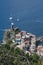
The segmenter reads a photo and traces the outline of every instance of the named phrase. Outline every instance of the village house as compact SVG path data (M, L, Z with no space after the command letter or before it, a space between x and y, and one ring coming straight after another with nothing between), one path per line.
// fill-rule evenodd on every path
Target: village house
M21 44L21 35L20 31L17 35L16 33L15 40L16 45L17 44Z
M30 34L31 40L31 44L30 49L31 53L34 53L36 49L36 36L32 34Z
M38 46L37 49L37 53L39 56L43 56L43 46Z

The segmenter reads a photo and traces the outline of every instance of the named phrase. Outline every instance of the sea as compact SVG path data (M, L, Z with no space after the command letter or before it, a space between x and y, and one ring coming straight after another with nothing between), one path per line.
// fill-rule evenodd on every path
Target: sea
M43 36L43 0L0 0L0 41L2 41L4 36L5 29L9 29L11 26L11 22L13 22L15 26L15 27L19 27L21 29L19 30L24 30L28 32L32 33L39 37L39 36ZM9 20L10 17L14 18L11 20Z

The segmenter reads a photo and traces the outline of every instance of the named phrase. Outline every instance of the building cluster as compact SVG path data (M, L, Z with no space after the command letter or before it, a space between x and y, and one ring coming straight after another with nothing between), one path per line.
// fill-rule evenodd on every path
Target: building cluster
M27 52L34 53L36 49L36 36L30 33L27 33L26 31L23 31L19 32L17 35L16 33L15 42L17 44L17 48L18 47L21 49L23 49Z

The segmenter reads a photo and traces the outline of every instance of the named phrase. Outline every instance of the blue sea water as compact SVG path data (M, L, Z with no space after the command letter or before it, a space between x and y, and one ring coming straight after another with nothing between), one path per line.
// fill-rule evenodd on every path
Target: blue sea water
M0 0L0 40L4 39L3 38L4 33L4 29L9 28L10 28L10 23L11 23L9 19L10 15L11 16L13 17L13 21L15 25L16 26L20 28L22 30L27 30L25 31L30 32L36 35L37 36L43 36L43 0ZM19 21L16 20L19 19Z

